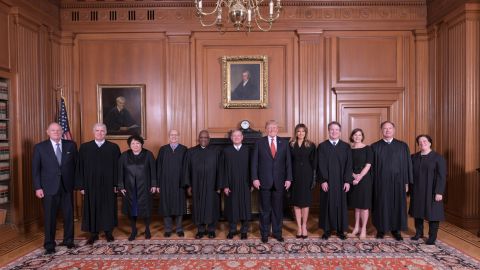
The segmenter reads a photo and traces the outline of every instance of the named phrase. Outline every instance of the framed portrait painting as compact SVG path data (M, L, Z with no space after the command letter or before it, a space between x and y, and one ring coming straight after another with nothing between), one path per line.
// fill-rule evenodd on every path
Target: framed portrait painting
M224 56L222 60L223 86L223 104L224 108L266 108L268 105L268 56Z
M107 130L107 139L125 139L132 135L137 134L145 138L145 85L141 84L115 85L109 84L97 84L97 91L98 117L98 122L106 124Z

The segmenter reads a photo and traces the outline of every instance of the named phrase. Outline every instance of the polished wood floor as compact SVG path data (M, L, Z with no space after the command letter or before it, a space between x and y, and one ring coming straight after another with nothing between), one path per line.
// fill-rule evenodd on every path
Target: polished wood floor
M43 235L42 231L38 229L31 232L22 232L9 225L2 225L0 228L0 266L4 265L42 246L43 240ZM470 232L464 230L446 222L441 224L438 238L442 241L450 245L479 260L480 260L480 238ZM121 218L119 227L115 229L114 233L115 239L124 239L128 238L130 231L128 220ZM317 220L317 215L314 214L308 221L309 238L318 238L322 232L318 227ZM160 219L153 219L151 225L152 239L163 239L163 224ZM283 236L287 238L294 238L297 231L296 224L293 220L287 219L284 221ZM197 230L188 218L184 222L185 238L189 239L193 239ZM226 222L219 222L217 229L217 239L225 239L228 226ZM88 234L80 231L80 220L75 220L75 237L77 241L81 241L87 238ZM250 228L249 238L260 238L258 221L252 221ZM139 230L138 239L144 239L144 227L142 221L136 223ZM409 218L409 231L404 233L404 237L410 237L413 233L413 221ZM57 239L61 239L63 232L59 223L57 234ZM375 229L370 225L368 233L370 237L374 237ZM178 239L175 233L170 239ZM428 232L426 224L426 233ZM103 239L103 234L100 238Z

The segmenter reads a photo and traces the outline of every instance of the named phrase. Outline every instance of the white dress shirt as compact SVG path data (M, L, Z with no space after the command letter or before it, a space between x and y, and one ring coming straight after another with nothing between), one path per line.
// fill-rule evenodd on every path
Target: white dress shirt
M61 153L62 151L62 140L58 140L60 141L58 143L50 139L52 146L54 150L55 153L57 146L57 144L59 144Z
M268 142L269 146L270 146L273 138L273 142L275 146L275 149L278 150L277 143L277 136L273 137L268 136Z
M338 145L339 139L335 140L330 140L329 138L330 143L335 146Z
M100 147L105 143L105 140L99 141L95 140L95 142L99 148Z
M390 144L393 140L393 138L389 140L385 139L382 139L388 144Z

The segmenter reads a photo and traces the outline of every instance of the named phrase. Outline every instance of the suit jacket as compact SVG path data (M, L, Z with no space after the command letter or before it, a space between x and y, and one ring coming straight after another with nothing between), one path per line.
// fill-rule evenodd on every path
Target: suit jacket
M283 190L285 181L287 180L292 181L292 172L290 148L287 140L281 138L277 136L277 146L275 158L272 156L268 139L268 136L264 136L256 141L252 156L251 169L251 173L252 181L258 179L261 181L261 189L270 189L273 185L276 190Z
M51 143L50 139L49 139L35 145L32 164L32 173L34 190L43 189L45 195L55 195L58 191L63 181L63 185L67 192L72 192L74 187L75 169L77 158L77 147L75 142L68 140L62 140L62 158L61 165L59 165L55 154L55 151Z

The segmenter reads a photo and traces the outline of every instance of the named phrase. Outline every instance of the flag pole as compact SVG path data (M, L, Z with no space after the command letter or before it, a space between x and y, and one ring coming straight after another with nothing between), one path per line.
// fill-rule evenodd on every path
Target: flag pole
M56 110L55 115L55 122L58 122L58 117L60 113L61 101L61 99L63 95L63 85L58 84L56 85L58 86L54 87L55 97ZM59 98L58 93L60 93L60 97Z

